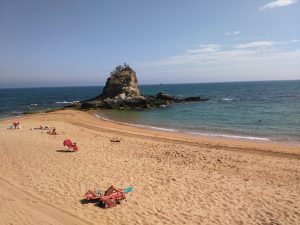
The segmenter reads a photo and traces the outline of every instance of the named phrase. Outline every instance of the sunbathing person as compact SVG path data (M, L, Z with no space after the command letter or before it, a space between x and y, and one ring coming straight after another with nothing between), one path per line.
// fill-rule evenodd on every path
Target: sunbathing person
M40 125L39 127L35 128L32 129L34 130L48 130L49 127L45 125L45 126Z
M53 135L57 135L59 133L56 132L56 128L54 127L52 131L48 131L47 134Z
M88 200L92 200L98 199L100 207L105 208L110 208L115 206L118 204L120 204L120 201L126 199L126 198L125 194L130 192L134 189L132 187L128 187L124 189L117 189L112 185L103 193L102 191L98 190L96 191L92 190L88 190L85 195L85 198Z
M102 192L101 190L88 190L85 194L85 198L88 200L100 199Z
M120 188L120 190L115 188L112 184L103 194L103 191L99 190L88 190L85 195L85 196L88 200L91 199L100 199L101 195L106 196L107 196L111 194L122 190Z

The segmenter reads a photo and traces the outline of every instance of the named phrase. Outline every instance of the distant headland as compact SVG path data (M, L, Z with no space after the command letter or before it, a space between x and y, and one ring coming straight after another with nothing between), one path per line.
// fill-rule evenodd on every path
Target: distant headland
M135 72L128 64L124 63L124 65L119 65L111 72L110 76L107 80L104 88L102 94L94 98L88 100L84 100L74 104L67 106L67 108L90 109L148 109L158 107L164 107L173 103L189 102L200 101L206 101L209 99L202 97L198 96L183 98L176 97L171 95L167 93L160 92L153 96L149 96L142 95L138 85L137 77Z

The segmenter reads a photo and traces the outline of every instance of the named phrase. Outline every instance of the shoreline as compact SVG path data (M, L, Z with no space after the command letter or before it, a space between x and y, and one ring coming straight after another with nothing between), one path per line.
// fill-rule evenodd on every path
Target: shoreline
M166 125L166 127L160 127L155 125L122 121L115 119L111 119L101 110L86 110L88 111L81 110L84 112L89 112L99 119L109 121L120 124L148 129L161 131L174 132L185 134L188 134L193 136L208 137L212 137L228 139L239 140L265 142L271 142L275 143L291 145L295 146L300 147L300 141L295 139L296 138L291 139L283 135L283 134L276 136L255 134L255 132L248 134L249 135L236 131L220 131L216 130L194 129L175 127L170 126ZM53 108L55 109L41 110L30 112L25 112L21 114L17 115L7 116L0 119L0 121L9 120L9 119L13 120L24 116L40 114L58 111L63 110L68 110L64 108ZM77 100L72 102L78 102Z
M273 143L281 145L286 145L290 146L299 147L300 149L300 142L295 141L279 140L275 140L268 137L267 137L245 136L236 134L226 133L207 133L199 131L195 132L187 130L183 130L172 128L159 127L150 125L143 124L139 124L123 122L107 118L102 115L98 115L102 113L100 111L96 111L92 110L87 112L101 120L110 122L122 125L140 128L145 129L154 130L165 132L176 133L186 135L203 138L214 138L228 140L235 140L255 142L262 143Z
M220 137L222 138L241 139L249 140L264 141L277 141L268 138L260 137L246 136L230 134L212 133L205 133L200 131L198 132L194 132L186 130L183 130L172 128L156 127L158 126L131 123L123 122L115 120L110 119L99 115L94 113L93 115L102 120L120 124L122 125L126 125L148 129L165 131L170 132L174 132L186 134L190 134L198 136ZM101 113L101 111L97 111L97 112Z
M54 112L26 115L18 119L22 126L21 130L7 130L7 125L12 119L0 121L0 191L0 219L6 224L88 224L131 224L135 225L148 224L205 224L254 224L262 223L295 224L300 220L298 209L300 203L299 197L300 164L300 148L275 143L227 139L212 137L201 137L173 132L148 129L101 120L87 112L72 110L61 110ZM82 201L83 195L87 190L97 188L103 190L112 184L119 188L132 186L135 190L127 196L127 201L111 209L102 209L91 203ZM79 151L75 153L64 153L62 143L65 138L69 138L78 144ZM29 129L40 125L55 126L60 135L52 136L43 131ZM121 141L118 143L111 142L116 138Z
M270 139L266 139L257 137L251 138L243 138L243 136L239 136L235 139L234 135L218 134L210 134L202 133L177 130L170 128L164 128L147 125L133 124L109 119L96 114L94 113L100 111L90 110L86 111L69 109L57 109L46 112L39 112L31 114L25 114L18 116L7 118L0 119L0 122L8 120L12 120L15 118L19 119L37 115L45 115L53 113L59 113L67 111L67 112L72 111L85 113L90 115L97 120L100 120L108 124L112 124L119 125L123 130L127 128L133 128L134 132L129 134L138 134L142 129L143 134L148 132L153 133L155 137L162 135L168 139L168 135L169 136L175 135L176 138L183 139L187 138L192 140L192 142L197 142L201 143L207 141L210 143L216 142L220 142L223 147L230 143L229 145L235 143L239 149L241 144L248 146L254 145L255 147L252 149L260 148L261 145L263 150L267 146L268 152L272 152L271 148L276 149L281 149L287 147L293 149L298 149L300 154L300 146L298 142L288 141L279 141Z

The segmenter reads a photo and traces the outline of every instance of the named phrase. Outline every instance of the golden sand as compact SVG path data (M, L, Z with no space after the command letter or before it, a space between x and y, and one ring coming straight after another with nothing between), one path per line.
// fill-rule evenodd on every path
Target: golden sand
M25 116L18 119L22 125L21 130L7 130L8 126L13 120L0 120L0 224L173 224L300 224L300 147L270 142L254 142L193 136L172 132L162 132L123 125L98 119L85 112L64 110L55 112ZM104 189L112 184L121 188L129 186L135 187L133 192L128 194L126 201L111 209L105 209L95 206L95 203L82 204L83 195L88 189L95 188ZM77 153L64 153L62 143L65 138L69 138L78 143L79 150ZM52 136L43 131L29 129L44 124L56 127L58 132L65 132L60 135ZM110 142L115 138L120 139L119 143Z

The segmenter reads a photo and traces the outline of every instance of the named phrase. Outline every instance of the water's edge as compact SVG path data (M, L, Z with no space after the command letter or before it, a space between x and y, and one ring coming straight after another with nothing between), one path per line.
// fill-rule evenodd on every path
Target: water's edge
M248 82L184 84L171 84L140 86L141 90L144 95L155 95L158 91L163 91L179 97L194 96L205 96L211 100L205 102L193 103L173 104L167 107L148 110L128 110L109 111L101 110L100 116L107 119L118 122L151 129L162 130L173 132L183 132L191 135L195 135L230 138L245 140L250 140L284 142L296 142L300 143L300 81L267 81L263 82ZM62 106L98 95L101 91L102 87L93 87L44 88L14 89L0 89L0 118L10 118L14 121L15 116L22 116L24 112L31 114L46 112L53 110L60 109Z
M106 117L102 115L100 111L97 111L97 113L93 112L89 113L99 119L117 124L135 127L166 132L175 133L193 136L204 137L218 138L230 140L240 140L251 141L261 143L275 143L292 146L300 147L300 142L292 141L280 140L276 140L271 138L263 137L247 136L237 135L218 133L193 132L191 131L186 130L176 129L161 127L154 126L141 124L128 123L115 120Z
M96 112L98 113L92 113L94 116L102 120L111 122L123 125L127 125L131 126L144 128L148 129L164 131L171 132L175 132L179 133L190 134L200 136L220 137L224 138L235 139L243 139L261 141L272 141L271 139L267 138L258 137L248 136L236 135L213 133L195 132L184 130L174 129L170 128L160 127L148 125L137 124L129 123L113 120L103 116L104 115L98 115L102 113Z

